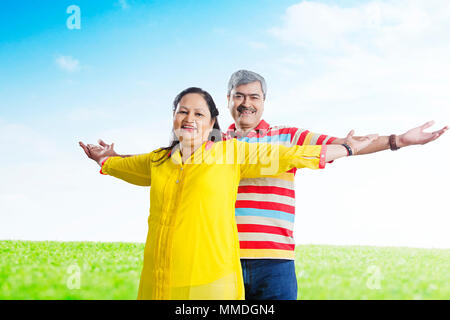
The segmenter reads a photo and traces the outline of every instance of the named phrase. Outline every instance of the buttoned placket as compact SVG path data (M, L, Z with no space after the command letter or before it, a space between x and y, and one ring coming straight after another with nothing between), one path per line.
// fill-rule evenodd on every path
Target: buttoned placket
M182 181L184 168L184 164L180 164L179 166L179 170L177 170L177 178L175 182L176 184L180 185L180 184Z
M175 167L172 175L167 182L169 184L166 190L170 190L170 194L164 196L166 204L162 217L162 229L160 235L160 239L159 254L161 258L160 271L158 274L163 281L160 282L163 287L159 288L161 293L160 298L168 297L164 293L164 289L168 289L170 286L170 271L169 273L171 258L171 244L173 236L173 230L170 230L175 224L177 213L177 208L179 208L179 204L183 187L184 169L185 165L180 161L176 161ZM176 187L172 187L174 183ZM162 248L166 248L163 251ZM177 155L177 160L179 160Z
M181 178L183 170L183 165L180 165L179 173L178 177L176 181L176 184L179 184L181 182Z
M174 169L168 180L165 188L166 192L164 195L164 206L161 219L161 230L159 234L159 247L158 254L161 259L157 274L157 276L161 281L162 286L157 288L158 298L165 298L169 297L163 292L170 288L170 272L171 252L173 236L173 230L170 230L175 224L177 213L182 196L184 178L185 178L186 165L182 162L180 153L178 151L171 155L173 158L168 161L173 161ZM201 148L198 152L202 152ZM168 195L167 192L171 192Z
M156 285L154 288L154 295L156 299L162 299L166 298L165 289L167 289L165 271L167 272L167 262L169 253L166 249L168 244L168 238L170 235L170 218L168 213L171 209L171 204L174 191L170 184L174 182L171 176L165 184L163 195L163 205L158 228L156 231L156 242L155 247L156 251L155 270ZM172 161L170 159L166 161Z

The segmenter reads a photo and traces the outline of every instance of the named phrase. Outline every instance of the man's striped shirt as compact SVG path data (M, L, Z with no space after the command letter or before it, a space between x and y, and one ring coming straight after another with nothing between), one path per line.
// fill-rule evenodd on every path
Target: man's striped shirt
M295 244L293 236L293 231L295 216L295 194L294 179L297 168L294 168L280 175L261 178L242 179L239 185L235 212L237 225L239 234L241 258L260 259L286 259L293 260ZM337 138L325 135L313 133L307 130L285 126L271 126L262 119L258 126L244 137L239 136L233 123L228 129L226 138L232 138L251 143L261 142L282 144L287 146L298 145L314 145L329 144Z

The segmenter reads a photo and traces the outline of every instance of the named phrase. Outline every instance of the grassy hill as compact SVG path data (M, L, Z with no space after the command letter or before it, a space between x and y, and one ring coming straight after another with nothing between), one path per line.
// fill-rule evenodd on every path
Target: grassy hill
M0 241L0 299L136 299L142 264L144 245L131 243L61 242ZM299 291L299 299L450 299L450 249L424 249L384 247L301 245L296 247L296 267Z

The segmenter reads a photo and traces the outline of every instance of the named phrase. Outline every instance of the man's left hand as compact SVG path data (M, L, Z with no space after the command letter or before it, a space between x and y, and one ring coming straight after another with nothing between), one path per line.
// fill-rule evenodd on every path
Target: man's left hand
M420 126L415 128L408 131L403 134L398 136L398 140L397 145L399 147L403 147L411 145L425 144L434 140L441 136L444 132L448 130L448 126L446 126L440 130L435 131L431 132L422 131L430 127L434 124L434 121L430 121Z

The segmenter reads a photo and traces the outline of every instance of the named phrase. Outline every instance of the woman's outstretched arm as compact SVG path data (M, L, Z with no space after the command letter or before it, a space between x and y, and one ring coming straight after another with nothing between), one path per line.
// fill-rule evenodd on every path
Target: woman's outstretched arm
M288 147L280 144L236 142L238 150L238 160L241 167L241 178L251 178L264 176L277 175L287 171L293 168L309 168L313 169L324 168L326 163L334 160L354 154L371 143L379 135L368 135L357 139L352 138L354 133L352 129L344 141L346 145L328 145L318 146L312 145Z
M360 137L354 137L354 130L351 130L348 134L346 138L342 142L342 144L332 144L327 146L325 161L329 162L337 159L343 157L360 154L360 151L366 148L374 141L378 138L378 134L372 134ZM344 144L346 144L348 148L344 147Z
M110 175L135 185L144 186L151 186L151 171L152 153L138 155L127 157L121 157L117 156L113 149L114 144L103 146L89 144L85 145L81 140L79 144L89 158L96 162L101 168L100 173Z

